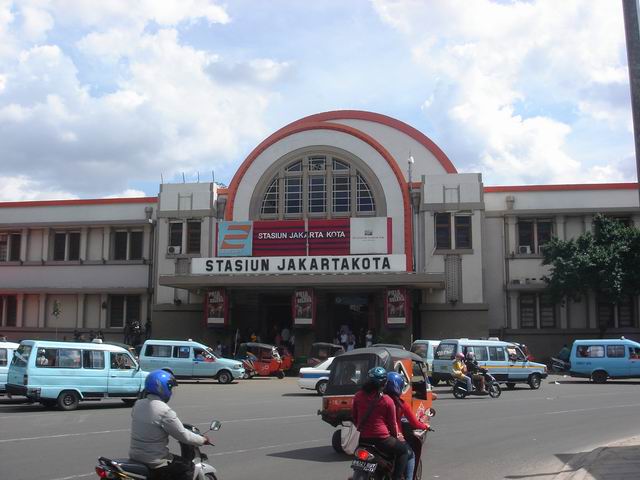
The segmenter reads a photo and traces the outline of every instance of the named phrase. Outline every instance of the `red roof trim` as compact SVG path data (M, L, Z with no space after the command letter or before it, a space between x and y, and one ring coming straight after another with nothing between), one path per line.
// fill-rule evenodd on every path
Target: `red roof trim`
M373 112L354 110L337 110L312 115L305 117L290 124L283 128L286 128L303 123L314 122L351 119L368 121L385 125L400 131L421 144L435 156L447 173L458 173L456 168L447 156L433 141L420 131L409 125L401 121L385 115Z
M0 202L0 208L13 208L51 206L66 206L89 205L127 204L150 203L157 203L158 199L157 197L136 197L132 198L114 198L92 199L51 200L33 201Z
M530 185L508 186L490 186L484 187L484 193L514 192L557 191L601 190L635 190L639 189L639 183L602 183L600 184L568 184L546 185Z

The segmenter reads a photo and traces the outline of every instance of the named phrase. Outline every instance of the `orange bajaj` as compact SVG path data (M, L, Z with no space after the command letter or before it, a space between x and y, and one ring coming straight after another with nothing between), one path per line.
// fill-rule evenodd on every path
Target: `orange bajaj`
M240 344L236 358L241 359L250 358L256 376L276 376L281 379L285 377L282 367L282 360L275 346L268 344L249 342Z
M322 409L318 411L324 421L337 428L332 437L332 446L338 452L342 453L347 449L347 453L352 454L354 445L350 445L349 438L355 431L353 424L352 411L353 397L367 380L367 373L372 367L380 366L389 371L395 371L403 377L405 382L401 397L410 407L417 419L424 423L429 424L429 417L436 415L431 403L437 398L427 379L427 366L421 357L409 351L388 347L373 347L353 350L336 357L331 366L329 380L322 401ZM420 479L422 470L421 451L425 436L407 438L416 456L416 464L414 480Z

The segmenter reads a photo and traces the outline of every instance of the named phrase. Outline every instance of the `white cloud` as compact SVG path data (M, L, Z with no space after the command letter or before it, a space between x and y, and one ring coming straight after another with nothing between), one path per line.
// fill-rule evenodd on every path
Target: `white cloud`
M33 181L22 175L16 176L0 176L0 201L21 201L38 200L61 199L72 199L78 197L71 193L49 188L46 184Z
M602 129L629 129L628 85L621 6L612 9L611 1L545 0L499 3L489 0L408 1L372 0L374 8L385 22L405 35L415 63L433 88L424 91L423 110L435 127L442 147L462 170L482 171L487 183L527 183L558 182L619 180L623 178L614 158L601 158L601 165L586 164L570 154L568 146L582 123L600 122Z
M134 189L126 189L126 190L104 197L105 198L133 198L144 197L146 196L145 192L140 190Z

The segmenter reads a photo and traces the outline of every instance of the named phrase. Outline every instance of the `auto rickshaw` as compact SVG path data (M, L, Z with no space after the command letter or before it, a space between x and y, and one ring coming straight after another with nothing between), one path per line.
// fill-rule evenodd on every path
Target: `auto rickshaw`
M421 357L409 351L388 347L371 347L358 349L342 354L334 359L325 393L322 400L322 407L318 412L322 420L337 428L332 436L332 446L339 453L343 453L342 444L343 431L353 429L352 406L354 395L367 380L367 373L372 367L380 366L389 371L395 371L404 377L405 383L401 398L410 405L417 419L428 424L430 417L436 415L431 403L437 398L427 378L427 366ZM416 455L416 465L414 479L420 480L422 468L421 455L423 439L407 438Z
M281 369L285 372L292 368L294 362L294 358L287 348L283 346L279 346L277 349L282 361Z
M282 360L275 346L267 344L250 342L240 344L236 355L236 359L245 361L248 358L252 358L252 364L256 375L261 376L270 376L275 375L281 380L285 375L282 369ZM249 353L256 357L254 360Z
M334 357L343 353L344 353L344 349L342 345L322 342L318 342L311 345L311 350L308 357L308 366L312 367L317 365L322 362L331 357Z

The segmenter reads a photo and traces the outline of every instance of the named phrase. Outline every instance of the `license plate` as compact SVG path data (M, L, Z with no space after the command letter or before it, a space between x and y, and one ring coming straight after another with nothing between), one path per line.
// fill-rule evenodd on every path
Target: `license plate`
M376 471L377 465L376 463L371 463L359 460L353 460L351 466L352 469L372 473Z

